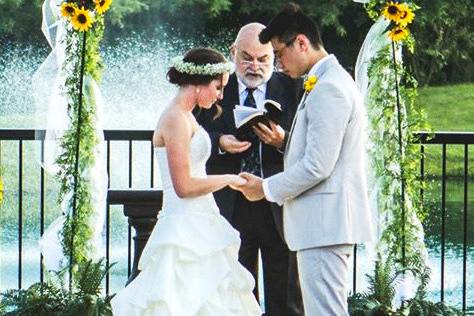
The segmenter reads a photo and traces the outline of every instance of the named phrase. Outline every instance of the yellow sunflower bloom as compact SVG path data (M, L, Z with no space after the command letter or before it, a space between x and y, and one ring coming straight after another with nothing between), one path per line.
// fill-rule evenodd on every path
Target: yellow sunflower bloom
M112 0L94 0L95 6L96 11L100 14L104 14L110 7L112 3Z
M403 40L407 38L409 34L409 30L407 28L401 27L396 27L390 31L388 35L391 40L396 42L397 41Z
M399 4L395 2L391 1L386 4L382 11L383 16L384 16L391 21L398 23L400 16L401 9Z
M71 21L74 28L75 29L81 32L87 31L92 27L93 21L90 11L86 10L83 6L81 9L76 9L76 14L72 16Z
M411 23L413 22L415 15L411 8L405 3L401 4L400 3L399 9L400 7L400 12L399 16L398 23L400 26L406 26Z
M316 84L318 80L316 76L314 75L310 75L304 82L304 89L306 93L308 93L313 89Z
M77 9L77 5L75 3L71 3L65 2L61 5L60 10L60 12L62 16L66 18L70 18L75 14Z

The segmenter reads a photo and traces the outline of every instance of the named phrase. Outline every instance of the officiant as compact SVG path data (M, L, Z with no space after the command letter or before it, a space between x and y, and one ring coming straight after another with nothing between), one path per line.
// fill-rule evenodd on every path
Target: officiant
M258 35L265 26L258 23L251 23L242 27L231 47L231 54L236 69L224 91L224 96L219 109L215 107L196 114L198 121L210 134L212 145L212 152L207 164L207 174L239 173L245 171L265 178L283 170L283 153L296 109L302 84L279 72L274 71L274 57L272 45L259 43ZM239 261L253 274L257 285L254 292L258 299L258 254L260 250L263 267L263 284L266 316L284 316L303 315L303 310L298 280L295 254L290 252L283 238L282 217L282 208L276 204L265 201L250 202L239 192L226 188L214 193L217 204L223 216L239 231L242 242L239 252ZM252 132L243 142L236 138L236 128L232 109L237 105L246 106L261 109L265 99L278 102L282 108L281 122L273 122L268 126L262 126L267 133L260 139Z

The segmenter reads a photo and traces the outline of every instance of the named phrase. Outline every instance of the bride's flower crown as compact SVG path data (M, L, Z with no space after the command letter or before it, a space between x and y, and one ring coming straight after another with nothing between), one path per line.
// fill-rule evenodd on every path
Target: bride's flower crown
M171 66L181 73L185 73L191 75L209 75L211 76L226 73L226 72L231 73L234 71L234 64L231 62L227 62L211 64L206 64L200 65L190 62L185 62L182 56L177 56L171 60Z

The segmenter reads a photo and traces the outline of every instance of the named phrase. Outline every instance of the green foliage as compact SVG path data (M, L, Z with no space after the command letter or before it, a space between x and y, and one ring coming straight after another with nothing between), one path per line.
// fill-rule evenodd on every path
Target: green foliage
M394 296L396 283L396 276L402 274L404 271L392 272L389 261L385 262L378 260L375 265L374 276L367 275L369 287L367 292L363 293L356 293L348 298L349 310L349 315L354 316L400 316L404 315L413 316L439 316L437 315L453 316L462 315L462 311L447 306L441 302L435 303L427 300L426 290L429 280L429 268L418 274L421 281L414 298L406 301L396 310L392 305L392 300Z
M66 37L66 58L62 70L66 77L63 93L68 97L68 114L71 120L71 124L61 140L61 153L57 160L59 171L58 175L60 182L59 202L67 204L66 221L63 228L62 244L65 257L72 259L72 265L88 260L91 249L91 240L93 235L91 217L94 211L94 206L91 195L90 171L95 162L94 149L99 142L95 128L96 102L93 91L94 87L91 83L90 78L99 82L102 68L102 61L99 51L99 46L104 30L103 16L98 16L93 28L87 32L79 33L69 27ZM82 62L83 48L85 52L84 66ZM74 203L74 193L76 200L76 207L73 215ZM79 106L82 106L82 111L79 117ZM76 159L78 159L78 168L76 174ZM84 80L81 87L81 76ZM85 36L86 47L83 46Z
M474 130L474 83L469 84L463 84L444 86L423 87L419 89L419 96L416 102L418 107L426 109L427 115L433 130L440 131L462 131L466 132Z
M415 4L422 8L416 12L415 23L410 27L417 40L417 55L405 54L412 72L423 86L432 83L459 82L474 81L474 7L471 0L415 0ZM156 0L114 0L109 16L110 28L109 34L115 34L121 29L141 32L152 29L164 21L169 23L172 27L194 33L201 33L216 37L216 32L225 29L233 32L243 24L253 21L266 23L288 0L273 0L271 3L245 0L238 1L222 0L180 0L176 1ZM346 0L298 0L304 9L322 25L323 37L327 47L338 55L344 64L348 67L354 64L360 46L371 24L370 18L366 16L363 5ZM41 5L44 0L0 0L0 39L5 38L24 41L33 37L38 41L43 39L40 29L41 23ZM370 3L382 4L386 0L377 0Z
M418 192L424 185L418 177L418 163L421 157L418 146L413 135L414 131L429 129L425 122L425 115L423 111L415 106L414 100L416 95L416 82L401 64L397 63L397 71L400 81L400 97L402 129L402 153L400 153L395 74L392 56L391 47L387 46L372 61L368 71L370 80L368 110L371 133L369 137L373 146L369 149L371 162L380 191L378 195L378 206L380 214L384 214L389 219L383 230L379 247L392 261L399 264L404 250L407 262L415 262L420 261L420 254L424 249L423 240L419 240L418 233L421 227L417 227L415 218L423 216ZM401 187L402 175L404 180L405 190L405 204L402 205ZM399 266L395 268L399 270L406 267ZM405 213L401 212L404 206Z
M396 275L392 270L390 263L390 259L386 262L382 261L380 258L375 264L374 275L366 275L368 279L369 286L368 288L372 299L377 301L386 306L391 306L391 303L395 295L395 290L394 283Z
M473 81L474 63L474 7L471 0L418 0L417 3L422 7L417 16L412 30L417 39L417 55L407 55L407 60L412 68L414 74L423 86L433 82L441 83L450 82L460 82Z
M40 31L41 25L41 6L44 0L0 0L0 40L3 34L13 38L18 38L23 40L28 39L29 35L32 30L36 30Z
M215 17L219 14L223 12L229 11L231 7L231 0L177 0L173 1L159 0L149 0L149 4L151 8L157 8L165 11L174 15L182 14L184 12L188 10L198 10L203 12L209 17Z
M108 19L113 25L117 25L120 27L124 27L124 21L126 17L135 14L142 12L149 9L149 7L146 1L140 0L114 0L109 13Z
M110 304L111 296L101 296L101 284L108 270L103 261L97 262L87 261L79 265L76 278L77 283L74 283L74 288L72 292L66 291L65 286L66 280L64 279L65 273L58 273L55 278L42 284L36 283L24 290L10 290L0 295L0 314L7 316L30 316L37 315L60 316L112 316Z
M365 274L368 279L368 291L365 293L356 293L348 298L349 306L349 314L358 316L367 315L391 315L392 309L392 303L395 293L395 284L396 274L392 271L391 260L384 261L381 257L375 264L374 275Z

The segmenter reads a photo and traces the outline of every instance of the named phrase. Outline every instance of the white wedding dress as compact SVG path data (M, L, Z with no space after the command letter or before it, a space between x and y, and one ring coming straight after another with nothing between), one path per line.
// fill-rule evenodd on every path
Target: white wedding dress
M175 192L171 181L165 148L155 148L155 154L159 164L162 179L164 196L162 209L159 213L158 220L139 261L140 274L125 288L116 295L111 302L114 315L133 316L234 316L261 315L261 310L252 292L255 283L251 275L238 261L238 251L240 244L239 234L220 214L212 194L208 194L193 198L179 198ZM193 177L206 177L205 164L210 155L211 145L208 133L201 126L193 136L190 143L190 168Z

